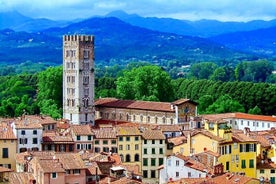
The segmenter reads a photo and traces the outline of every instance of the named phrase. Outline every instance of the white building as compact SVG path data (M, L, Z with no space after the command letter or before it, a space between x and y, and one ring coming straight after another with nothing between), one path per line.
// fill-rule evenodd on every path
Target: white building
M242 113L225 113L221 114L217 114L205 115L203 117L205 121L216 121L220 119L225 121L228 122L227 125L232 127L232 129L240 130L244 130L245 128L249 128L251 132L252 131L256 131L269 130L273 128L276 128L276 116L255 115L252 114Z
M91 129L90 125L72 125L70 128L70 132L75 143L75 149L77 152L82 151L87 151L92 152L93 150L92 145L93 139L93 135L94 135Z
M43 149L41 148L42 138L43 128L39 121L36 119L26 118L22 118L14 121L11 125L13 129L13 131L16 136L18 141L17 152L18 153L24 152L27 151L40 151Z
M63 38L63 118L70 120L74 124L86 124L88 123L94 125L94 37L90 35L65 35Z
M142 164L143 182L151 184L149 183L155 184L157 183L159 178L158 173L158 167L162 165L163 165L165 156L166 150L165 136L163 134L161 130L154 130L148 129L142 130L142 128L140 128L142 132L143 141L142 142Z
M182 178L206 178L206 177L208 173L207 167L205 166L201 163L190 159L180 154L176 154L178 155L173 155L168 157L165 159L163 167L159 169L159 184L165 184L169 182L170 181L174 181L178 180Z

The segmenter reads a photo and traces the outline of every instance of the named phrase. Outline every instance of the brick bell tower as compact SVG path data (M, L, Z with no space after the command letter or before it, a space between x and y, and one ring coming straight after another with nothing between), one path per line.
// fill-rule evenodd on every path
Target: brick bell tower
M90 35L64 35L63 38L63 118L70 120L71 123L76 124L90 124L94 125L94 117L95 113L94 102L94 36Z

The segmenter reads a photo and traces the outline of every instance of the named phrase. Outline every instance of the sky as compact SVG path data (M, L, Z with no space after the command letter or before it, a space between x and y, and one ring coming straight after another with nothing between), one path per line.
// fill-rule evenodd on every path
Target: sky
M244 21L244 22L252 20L267 20L276 19L276 0L0 0L0 12L7 11L11 11L15 10L26 16L34 18L48 18L54 20L71 20L79 18L87 18L98 15L102 16L116 10L122 10L130 14L137 14L146 17L160 17L173 18L187 20L191 20L210 19L222 21Z

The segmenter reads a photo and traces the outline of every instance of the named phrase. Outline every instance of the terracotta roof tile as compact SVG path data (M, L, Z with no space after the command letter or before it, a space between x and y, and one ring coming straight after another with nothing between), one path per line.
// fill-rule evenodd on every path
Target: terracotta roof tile
M73 138L71 136L67 135L61 135L56 132L43 132L43 143L47 143L51 142L50 143L54 142L61 143L74 143Z
M42 125L51 124L56 124L57 122L57 120L55 120L52 118L48 116L44 116L28 115L23 116L25 117L20 117L14 120L15 125L16 123L16 128L19 129L29 129L38 128L42 128Z
M191 136L193 137L194 136L198 134L202 134L210 138L219 142L223 142L224 140L224 139L218 136L217 136L206 130L200 129L202 130L197 130L193 131Z
M91 130L91 126L89 125L71 125L71 127L70 127L72 131L75 135L93 135L93 132Z
M117 135L116 132L115 128L102 128L98 129L92 129L93 132L96 139L114 139L118 138L115 136Z
M276 169L276 164L272 162L266 162L266 161L262 163L257 163L257 169Z
M62 163L64 169L82 169L86 168L86 167L83 160L82 159L79 153L59 153L61 152L57 153L56 152L55 157L60 160L58 161Z
M140 135L142 134L137 127L116 127L117 133L117 135L121 136L128 135Z
M165 138L165 137L161 130L157 130L147 129L143 131L142 135L144 139L151 140L164 140Z
M50 173L57 172L57 173L61 172L65 172L65 168L64 170L62 163L58 162L60 161L56 159L42 159L34 158L37 159L37 163L39 164L42 169L44 173Z
M30 180L34 180L35 178L32 173L20 172L22 173L20 173L13 172L9 174L9 184L25 184L30 183Z
M103 107L120 108L134 109L143 110L162 111L170 112L174 112L174 109L171 108L171 103L167 102L159 102L145 101L127 100L121 100L113 98L101 98L97 100L96 99L95 105L96 107L99 106Z
M157 129L161 129L163 133L164 132L180 132L181 131L181 127L178 125L158 125Z
M0 173L8 172L12 172L12 170L8 168L2 167L0 165Z
M249 136L244 134L244 133L237 132L233 132L232 137L233 141L242 142L257 142L257 141Z
M187 143L187 138L184 136L177 136L179 137L175 137L167 139L167 140L169 143L173 143L175 147L176 146L177 146Z
M182 98L177 100L173 102L172 103L172 104L179 105L184 104L182 103L188 102L196 105L199 104L189 99Z
M6 123L0 123L0 140L6 139L5 140L9 139L10 141L10 139L15 140L17 139L10 125Z

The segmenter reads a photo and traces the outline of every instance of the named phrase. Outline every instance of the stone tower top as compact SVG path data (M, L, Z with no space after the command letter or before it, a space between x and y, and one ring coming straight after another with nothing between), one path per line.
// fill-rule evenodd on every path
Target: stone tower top
M89 41L94 42L94 36L92 35L64 35L63 37L63 41Z

